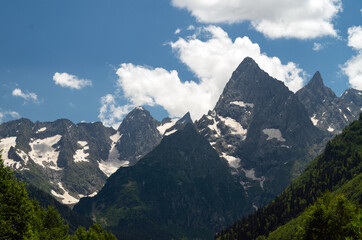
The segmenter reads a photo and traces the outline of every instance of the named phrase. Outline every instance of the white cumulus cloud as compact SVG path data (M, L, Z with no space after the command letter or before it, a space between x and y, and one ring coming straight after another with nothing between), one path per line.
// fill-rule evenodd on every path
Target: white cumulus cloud
M173 6L186 9L201 22L206 23L227 23L231 24L246 21L250 21L252 26L258 31L271 38L293 38L308 39L323 36L337 36L337 32L334 27L332 21L342 9L342 5L341 0L306 0L302 1L288 0L252 0L193 0L172 0Z
M261 68L274 77L282 81L293 91L299 90L303 85L304 71L294 63L282 64L278 57L269 57L264 53L262 53L258 44L254 43L247 37L237 38L233 41L222 28L214 26L210 26L195 30L203 35L190 35L169 44L177 56L197 77L197 81L181 81L176 70L169 71L161 67L155 68L127 63L122 63L116 72L119 78L117 82L118 89L129 102L126 106L116 105L117 99L113 94L102 97L102 106L99 117L105 124L112 125L116 120L120 120L133 106L147 105L152 106L157 105L161 106L173 117L180 117L189 111L193 119L197 119L214 107L232 73L244 58L248 56L253 58ZM201 40L196 37L203 38L208 35L207 40Z
M181 29L179 28L177 28L174 33L175 34L179 34L181 31Z
M7 117L8 116L10 116L12 118L20 118L20 114L14 111L1 111L1 108L0 111L0 124L3 120L3 119Z
M64 73L60 73L56 72L53 77L53 79L56 85L60 85L62 87L70 87L68 88L79 90L87 86L91 86L93 82L87 79L80 79L76 76L65 72Z
M357 50L362 50L362 27L360 26L355 26L348 28L348 46L349 46Z
M39 103L39 101L36 93L27 92L26 90L26 93L21 90L22 89L17 88L13 90L12 95L16 97L20 97L24 99L27 103L27 101L31 101L35 103Z
M353 26L348 29L348 45L357 51L357 55L354 56L350 59L341 67L344 74L348 76L350 85L354 88L360 90L362 90L362 27L360 26Z
M116 98L115 96L111 94L106 94L108 95L102 97L101 100L101 106L98 117L103 123L104 125L109 126L113 126L116 130L124 117L134 106L132 105L125 105L121 106L116 102Z

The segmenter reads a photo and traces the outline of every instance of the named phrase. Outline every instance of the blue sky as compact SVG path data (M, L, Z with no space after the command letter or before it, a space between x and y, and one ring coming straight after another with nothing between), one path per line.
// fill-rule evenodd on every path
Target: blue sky
M0 7L0 123L21 117L37 121L53 121L60 118L67 118L76 123L82 121L101 121L108 125L117 125L134 106L143 105L157 120L167 116L178 117L189 111L195 120L212 108L235 67L247 56L253 57L259 65L271 75L285 82L293 92L308 82L316 70L320 71L326 85L340 96L349 86L362 90L362 0L315 0L305 1L271 0L267 3L261 0L251 1L241 0L237 1L165 0L152 1L146 0L79 0L75 1L35 0L2 0Z

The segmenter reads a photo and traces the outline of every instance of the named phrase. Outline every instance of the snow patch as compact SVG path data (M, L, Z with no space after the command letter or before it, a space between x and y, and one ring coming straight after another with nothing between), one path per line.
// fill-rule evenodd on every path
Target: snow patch
M253 168L249 170L243 169L240 170L244 171L246 177L255 181L259 181L260 185L261 188L264 189L263 186L265 179L265 177L263 176L260 178L255 177L255 171Z
M330 125L328 129L326 129L330 132L333 132L334 131L334 127L333 129Z
M174 130L167 132L163 135L168 136L178 131L179 130L175 129Z
M286 141L282 136L281 131L278 129L271 128L269 129L263 129L263 133L267 135L268 136L267 140L272 140L274 138L281 142L285 142Z
M213 123L212 125L208 125L208 128L211 130L215 131L217 136L220 136L221 135L221 131L219 130L217 126L218 122L213 118L212 117Z
M180 119L176 118L175 119L171 119L171 122L168 122L164 124L157 127L157 128L161 135L163 135L166 131L167 130L171 128L171 127L175 125L175 123Z
M75 163L76 162L89 162L89 160L85 158L89 157L89 153L84 152L89 150L89 147L87 141L79 141L77 142L81 147L81 149L76 150L76 151L73 157Z
M249 107L253 108L254 106L254 104L250 103L245 103L242 101L232 101L234 102L230 102L230 104L235 105L242 107Z
M86 195L80 194L79 193L79 198L88 197L95 197L93 196L97 195L98 192L96 190L94 193Z
M3 149L2 155L4 160L4 164L5 166L18 169L20 167L20 163L8 158L8 153L11 147L15 147L16 145L16 138L18 137L9 137L1 139L0 140L0 149Z
M240 123L239 123L235 120L229 117L224 118L220 116L219 116L220 118L224 123L227 126L231 129L231 133L235 135L239 135L242 136L242 140L245 140L247 132L247 129L244 129Z
M310 118L314 126L316 126L318 124L319 120L317 119L316 118L316 114L314 114L313 117Z
M112 175L115 172L121 167L129 167L129 161L123 161L116 159L109 159L106 161L100 160L102 161L98 162L98 165L101 171L108 177Z
M26 165L29 160L29 156L23 151L19 149L17 149L16 152L19 157L23 160Z
M108 159L105 161L101 160L98 164L99 167L102 172L108 177L118 170L119 167L126 167L130 166L128 161L123 161L119 160L120 155L117 148L116 147L116 143L121 139L122 135L118 131L117 133L109 137L112 141L110 150L108 155Z
M46 129L48 128L44 127L39 129L36 131L37 134L42 132L46 131Z
M61 199L60 201L64 204L74 204L80 201L76 198L70 195L68 191L66 191L62 185L62 183L58 183L59 188L65 192L63 194L59 194L53 190L51 190L51 194L56 197Z
M226 159L230 167L235 168L235 169L240 167L240 159L226 154L227 153L222 153L221 157L222 156L225 160Z
M54 135L56 136L48 137L48 138L32 140L30 143L30 146L32 150L29 152L29 155L33 161L37 164L41 166L50 168L56 170L60 170L62 169L57 167L57 162L59 154L59 151L55 148L53 148L53 145L57 144L63 136L59 135Z
M292 146L283 145L280 146L288 149L292 148L290 147Z

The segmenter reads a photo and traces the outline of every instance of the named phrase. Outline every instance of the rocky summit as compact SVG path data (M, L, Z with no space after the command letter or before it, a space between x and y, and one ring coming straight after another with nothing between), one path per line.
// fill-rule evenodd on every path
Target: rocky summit
M317 71L309 83L297 92L296 95L300 101L304 105L313 124L321 130L327 133L331 133L333 135L341 132L343 128L351 122L357 119L362 109L362 91L351 89L346 90L341 97L337 97L332 90L324 85L321 74Z
M259 67L253 59L247 57L233 73L214 109L200 119L196 124L202 135L207 138L213 147L218 151L219 155L229 163L230 170L242 185L256 208L265 204L281 191L299 171L304 162L308 162L315 154L313 149L324 137L321 131L313 125L305 108L295 95L281 82L271 77Z

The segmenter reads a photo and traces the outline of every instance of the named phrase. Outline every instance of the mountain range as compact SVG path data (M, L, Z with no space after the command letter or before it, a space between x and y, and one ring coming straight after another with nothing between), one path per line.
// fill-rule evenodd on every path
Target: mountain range
M305 226L305 222L313 218L317 219L309 234L320 237L307 237L301 239L358 239L362 236L361 227L361 212L360 205L362 202L362 165L362 112L359 119L353 122L327 144L324 151L310 163L307 169L296 179L276 198L265 207L250 215L236 222L230 227L217 233L216 239L220 240L225 239L241 239L245 240L250 239L299 239L297 235L301 228ZM353 225L348 225L349 221L354 220L347 218L349 210L356 221L356 233L353 232ZM336 205L330 206L334 209L339 209L337 213L329 213L324 216L327 206L332 203ZM344 198L359 206L355 211L352 207L346 208L347 202ZM316 208L315 214L309 213ZM336 229L342 229L338 233Z
M25 118L0 124L0 148L4 149L3 156L6 165L13 168L21 179L34 185L51 194L62 203L73 206L75 211L91 218L114 232L118 237L130 239L142 239L152 237L158 239L187 236L208 238L247 214L264 206L282 192L295 177L299 176L312 159L321 153L326 143L349 123L356 119L362 108L362 92L354 89L348 89L341 97L337 97L330 89L325 86L319 72L315 74L310 82L296 93L291 92L282 82L271 77L259 67L253 59L245 58L233 73L215 107L194 123L188 113L180 119L166 118L160 122L156 120L143 107L137 107L126 116L117 130L104 126L100 122L75 124L64 118L53 122L32 122Z

